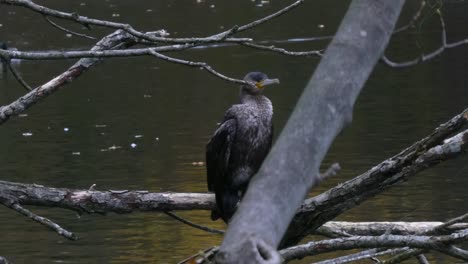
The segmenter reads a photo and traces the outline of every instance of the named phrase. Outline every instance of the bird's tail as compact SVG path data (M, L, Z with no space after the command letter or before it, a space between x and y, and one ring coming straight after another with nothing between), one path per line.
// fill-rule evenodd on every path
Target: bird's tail
M220 218L220 214L217 208L215 210L214 208L211 212L211 220L215 221L216 220Z

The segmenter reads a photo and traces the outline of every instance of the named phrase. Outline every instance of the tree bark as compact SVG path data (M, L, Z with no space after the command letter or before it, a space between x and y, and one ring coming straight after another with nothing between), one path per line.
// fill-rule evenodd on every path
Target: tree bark
M358 205L362 202L405 180L423 170L436 165L443 161L456 157L465 152L468 148L468 130L465 130L453 136L448 137L468 123L468 108L460 114L435 129L432 134L414 144L393 157L384 161L361 175L343 183L315 197L305 200L304 204L296 215L282 243L281 247L291 246L296 244L303 238L309 234L313 233L315 229L346 211Z
M232 219L216 259L220 263L251 263L251 259L243 256L250 255L260 256L258 263L276 263L276 257L263 259L265 247L254 247L264 242L271 248L277 248L290 222L309 189L317 183L320 164L337 134L351 121L354 102L387 44L402 7L404 0L387 1L383 0L354 0L341 24L335 37L327 49L311 80L307 86L279 138L257 174L250 183L249 188L237 212ZM248 255L246 249L253 253Z
M78 212L93 213L104 213L108 212L123 213L129 213L133 211L152 211L175 210L187 210L200 209L209 210L215 207L214 194L196 193L151 193L147 191L112 190L106 191L84 190L77 190L62 188L54 188L33 184L25 184L0 181L0 198L11 200L22 205L31 205L57 207L73 210Z

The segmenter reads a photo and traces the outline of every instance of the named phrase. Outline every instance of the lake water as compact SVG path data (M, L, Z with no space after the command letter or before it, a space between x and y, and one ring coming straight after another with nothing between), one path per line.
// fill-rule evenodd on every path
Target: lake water
M98 190L119 189L141 189L156 192L206 192L205 167L192 164L204 161L205 145L225 111L238 97L238 87L200 70L172 64L148 57L107 60L58 92L0 127L0 180L40 184L48 186L86 189L95 183ZM339 162L342 167L340 173L310 192L314 195L363 172L431 132L433 128L460 112L468 106L468 47L461 47L447 52L431 62L405 69L393 69L378 65L360 96L355 107L353 123L337 138L324 163ZM79 241L69 241L9 209L0 206L0 254L14 263L174 263L205 248L220 244L222 237L200 231L179 223L160 213L136 213L125 215L78 215L67 210L31 207L34 212L51 219L79 235ZM53 1L37 2L66 11L74 11L86 16L128 22L138 29L151 31L164 28L175 37L209 35L259 18L285 6L282 1L264 2L261 6L251 1L78 1ZM465 156L421 173L377 197L342 215L339 219L353 221L442 221L467 212L468 160ZM279 134L319 59L289 57L241 47L208 48L170 54L175 57L209 62L214 68L232 77L242 78L249 71L260 70L281 80L281 85L269 88L264 92L273 102L275 110L275 133ZM21 50L86 49L93 45L94 41L73 37L52 27L39 15L21 8L0 5L0 38ZM290 13L243 35L263 40L280 40L332 35L350 2L322 1L309 1ZM412 31L394 36L387 54L397 59L413 58L419 54L418 44L426 51L433 50L440 42L438 20L434 16L425 20L419 35ZM71 61L22 62L18 67L24 78L32 85L42 84L72 65ZM467 21L468 2L451 1L442 9L446 16L449 42L468 36ZM0 105L10 103L25 92L10 75L0 79ZM210 221L207 210L178 213L197 223L223 229L224 223ZM326 41L286 43L284 47L295 50L309 50L325 47ZM409 0L399 24L404 24L420 4ZM430 257L435 263L454 262L437 255ZM110 31L96 28L90 35L100 36ZM79 31L81 26L59 21L63 25Z

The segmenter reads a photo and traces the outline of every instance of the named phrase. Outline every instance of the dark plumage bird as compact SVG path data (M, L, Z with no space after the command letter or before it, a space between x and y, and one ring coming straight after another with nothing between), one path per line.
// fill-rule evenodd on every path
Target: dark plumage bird
M227 223L234 213L240 200L244 194L251 178L258 171L272 144L273 130L272 121L273 109L271 101L262 94L264 87L271 84L279 83L279 79L269 79L266 74L259 72L250 72L243 78L248 84L241 85L240 94L240 104L233 105L225 112L223 120L208 143L206 149L206 158L208 190L215 193L217 209L212 211L211 218L215 220L221 218Z

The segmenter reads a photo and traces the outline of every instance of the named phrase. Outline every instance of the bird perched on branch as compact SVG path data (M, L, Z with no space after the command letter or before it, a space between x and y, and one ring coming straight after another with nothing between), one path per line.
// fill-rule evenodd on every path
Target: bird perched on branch
M208 143L206 149L206 158L208 190L215 193L217 208L211 212L212 221L221 218L227 223L235 212L238 203L243 196L253 175L257 173L272 144L273 130L272 122L273 110L271 101L266 97L262 93L265 86L279 83L279 79L269 79L266 74L259 72L250 72L244 78L245 83L240 88L240 104L233 105L225 112L223 120Z

